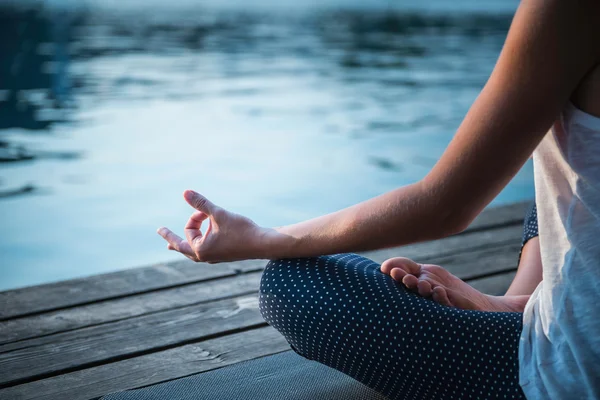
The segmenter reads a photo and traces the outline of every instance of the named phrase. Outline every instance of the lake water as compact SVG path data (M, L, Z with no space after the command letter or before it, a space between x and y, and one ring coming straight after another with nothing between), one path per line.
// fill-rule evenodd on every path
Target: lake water
M118 2L97 0L77 3L77 9L58 2L31 11L4 3L0 6L0 174L0 289L15 288L177 259L154 230L161 225L182 229L191 211L180 196L184 189L193 188L219 204L267 226L287 224L340 209L422 178L436 162L493 68L516 5L516 1L373 2L366 6L354 1L290 2L260 2L242 7L231 1ZM532 168L529 162L494 202L498 204L533 198Z

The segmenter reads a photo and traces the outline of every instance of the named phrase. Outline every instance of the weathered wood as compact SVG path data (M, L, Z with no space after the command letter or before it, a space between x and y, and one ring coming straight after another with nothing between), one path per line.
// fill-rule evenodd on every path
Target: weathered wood
M457 276L464 280L470 280L505 271L513 270L517 268L517 257L520 247L519 243L500 247L496 247L480 250L475 252L458 254L454 256L437 258L430 260L432 264L441 265Z
M10 318L38 313L72 306L148 292L154 290L226 277L246 272L259 271L264 268L265 262L261 260L251 260L240 262L209 266L196 264L188 260L166 264L159 264L149 267L137 268L105 274L30 287L0 292L0 321Z
M54 400L58 399L79 400L87 400L99 397L112 392L141 387L191 375L248 360L289 350L289 346L281 334L270 327L264 327L183 346L91 368L8 388L0 391L0 400Z
M525 201L496 207L489 208L483 211L470 225L463 233L479 231L504 226L522 224L528 207L531 205L532 201Z
M478 290L484 293L492 295L504 295L508 289L513 280L517 270L514 270L509 272L484 278L476 279L468 282L469 284Z
M0 345L17 340L23 340L31 338L129 318L142 315L216 300L231 297L257 292L262 272L255 272L221 279L198 283L121 298L70 308L0 322Z
M428 255L423 251L411 249L401 249L388 251L384 254L371 254L373 260L380 262L391 257L402 256L412 258L420 262L441 265L455 275L462 279L467 281L516 269L521 241L520 237L514 237L515 229L503 228L505 237L501 236L498 242L494 243L492 238L486 243L475 240L476 249L466 249L460 252L447 252L447 254L436 255L435 253Z
M522 225L515 225L478 232L473 232L461 235L457 235L442 239L393 248L361 253L365 256L375 261L380 263L389 258L393 257L402 256L414 259L423 262L429 262L433 259L480 250L485 248L517 243L520 244L522 233Z
M226 297L237 296L257 291L261 272L256 272L161 290L70 308L0 322L0 344L71 330L137 316L145 314L204 302ZM462 279L470 279L504 271L516 266L517 256L520 245L520 227L508 227L466 236L460 241L455 237L432 243L428 246L418 245L406 249L386 250L384 254L374 253L370 255L380 262L390 257L401 255L412 257L419 261L440 264Z
M243 272L258 271L264 267L265 261L253 260L209 266L196 264L188 260L178 262L128 270L36 286L0 292L0 321L15 317L28 315L110 299L186 284L230 276ZM483 230L521 224L523 219L527 203L517 203L510 205L487 209L479 215L469 228L458 237ZM461 239L447 238L452 239L457 243ZM422 243L421 248L426 247Z
M72 331L7 344L0 347L0 387L34 380L102 363L114 362L120 359L162 350L238 330L266 324L259 313L257 296L253 295L224 300L171 310Z
M162 311L114 322L42 337L10 343L0 346L0 385L26 379L31 380L35 377L81 367L86 364L126 357L136 353L153 351L157 348L168 346L233 329L240 329L262 321L255 304L251 303L254 296L206 303L195 306L188 306L173 310ZM484 275L515 269L515 254L518 250L518 245L509 245L467 253L435 260L463 279L478 277L482 275L478 270L484 271ZM27 363L30 358L38 361L33 365ZM231 319L223 316L232 313ZM108 307L104 311L108 312L112 309ZM85 350L85 357L80 353ZM139 303L131 301L139 307ZM186 300L180 299L174 302Z
M33 400L64 398L75 400L86 400L116 391L137 388L210 370L238 362L287 350L289 347L282 336L269 326L239 333L120 361L90 368L0 390L0 400L18 399ZM501 286L505 291L514 276L514 272L475 280L470 283L479 290L493 289L491 293Z

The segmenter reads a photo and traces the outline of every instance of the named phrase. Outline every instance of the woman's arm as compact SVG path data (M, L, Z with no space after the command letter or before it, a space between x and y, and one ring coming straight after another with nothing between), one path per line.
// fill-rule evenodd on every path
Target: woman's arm
M506 293L506 296L527 295L531 295L543 278L542 269L541 255L538 236L527 241L523 247L516 275Z
M425 178L417 183L400 188L338 212L293 225L272 229L257 228L248 220L219 208L198 194L187 192L186 199L210 220L209 234L189 237L186 243L164 227L158 232L170 242L170 248L179 250L193 259L212 262L246 258L275 258L309 256L350 251L361 251L401 245L443 237L463 230L517 173L551 126L586 72L599 61L600 35L597 27L600 20L600 3L594 0L523 0L515 16L502 52L490 78L439 161ZM192 222L189 229L199 229L199 222Z
M417 241L437 238L463 230L502 189L519 170L548 130L586 72L597 62L600 45L598 27L600 23L599 2L593 1L544 0L524 0L517 12L495 69L480 95L471 108L452 141L437 164L421 182L401 188L342 211L306 222L277 229L291 238L285 253L303 255L369 249L406 244Z

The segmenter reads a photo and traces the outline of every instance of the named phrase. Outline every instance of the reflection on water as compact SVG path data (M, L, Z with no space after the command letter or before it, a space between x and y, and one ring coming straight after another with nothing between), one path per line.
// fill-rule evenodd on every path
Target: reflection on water
M492 12L463 10L437 12L393 8L352 10L337 2L335 7L296 9L292 12L191 7L169 9L65 8L0 6L0 192L0 214L4 227L0 243L0 289L85 275L172 259L153 230L159 225L180 226L190 213L179 197L184 188L196 188L215 201L267 225L280 225L332 211L421 178L433 166L491 71L509 25L514 3ZM533 190L529 164L496 201L507 202L531 197Z

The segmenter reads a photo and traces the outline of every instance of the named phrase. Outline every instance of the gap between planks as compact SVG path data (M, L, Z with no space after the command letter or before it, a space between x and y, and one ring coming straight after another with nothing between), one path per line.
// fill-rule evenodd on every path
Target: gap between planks
M94 399L112 392L151 385L230 365L235 363L273 354L291 349L282 335L270 327L264 327L170 349L91 368L0 390L0 400L53 400L57 399L84 400Z
M281 334L270 327L263 327L249 330L195 343L179 346L169 349L75 371L0 390L0 400L52 400L58 398L66 398L70 400L91 400L112 392L148 386L227 366L240 362L289 350L289 346ZM481 290L490 285L485 281L493 279L491 287L498 287L499 277L507 288L515 273L511 273L489 278L483 278L472 282L473 286Z
M8 387L70 372L163 350L214 337L226 335L239 330L244 330L264 323L258 309L258 301L256 295L208 303L198 306L192 306L110 323L9 344L0 347L0 387ZM489 278L484 278L473 281L473 286L483 290L482 284L497 288L498 282L492 284L490 280L510 283L510 277L504 279L502 275Z
M82 360L74 343L78 343L85 347L87 342L95 343L107 330L128 333L128 327L140 323L147 317L163 323L171 323L174 317L172 313L182 311L180 303L176 309L162 310L108 322L97 321L96 325L85 328L75 328L71 331L10 343L0 347L0 352L10 353L7 360L4 353L4 361L0 366L4 380L0 380L4 386L37 379L43 376L55 375L68 370L84 368L92 363L107 362L115 358L134 357L141 352L154 351L153 348L175 345L178 340L198 340L191 337L179 339L168 336L175 341L166 344L162 342L146 342L146 347L134 349L124 347L119 332L116 338L104 335L104 343L115 343L119 345L113 350L100 353ZM481 251L455 255L446 259L442 257L438 260L442 265L449 266L455 265L454 273L463 278L471 271L483 267L488 268L487 273L500 274L515 268L518 243L496 247L483 247ZM54 354L57 349L61 349L60 354L44 361L42 368L40 364L30 365L21 361L35 356L38 361L46 354ZM129 311L127 306L116 308L109 302L97 304L104 306L106 311L113 309ZM257 285L260 273L247 275L256 280L245 282L251 285ZM191 304L195 307L183 307L183 314L202 304ZM59 313L52 316L55 321L65 321ZM90 334L86 341L81 342L82 335ZM226 324L219 327L220 332L228 329ZM219 335L219 330L205 334ZM122 301L136 301L133 297ZM95 332L101 336L94 336L89 332ZM187 298L185 290L182 296ZM23 318L14 322L23 322ZM115 328L117 322L121 328ZM21 325L21 331L26 330ZM151 326L143 329L152 329ZM138 334L143 336L143 331ZM30 349L35 349L32 354ZM20 354L21 358L15 357Z

